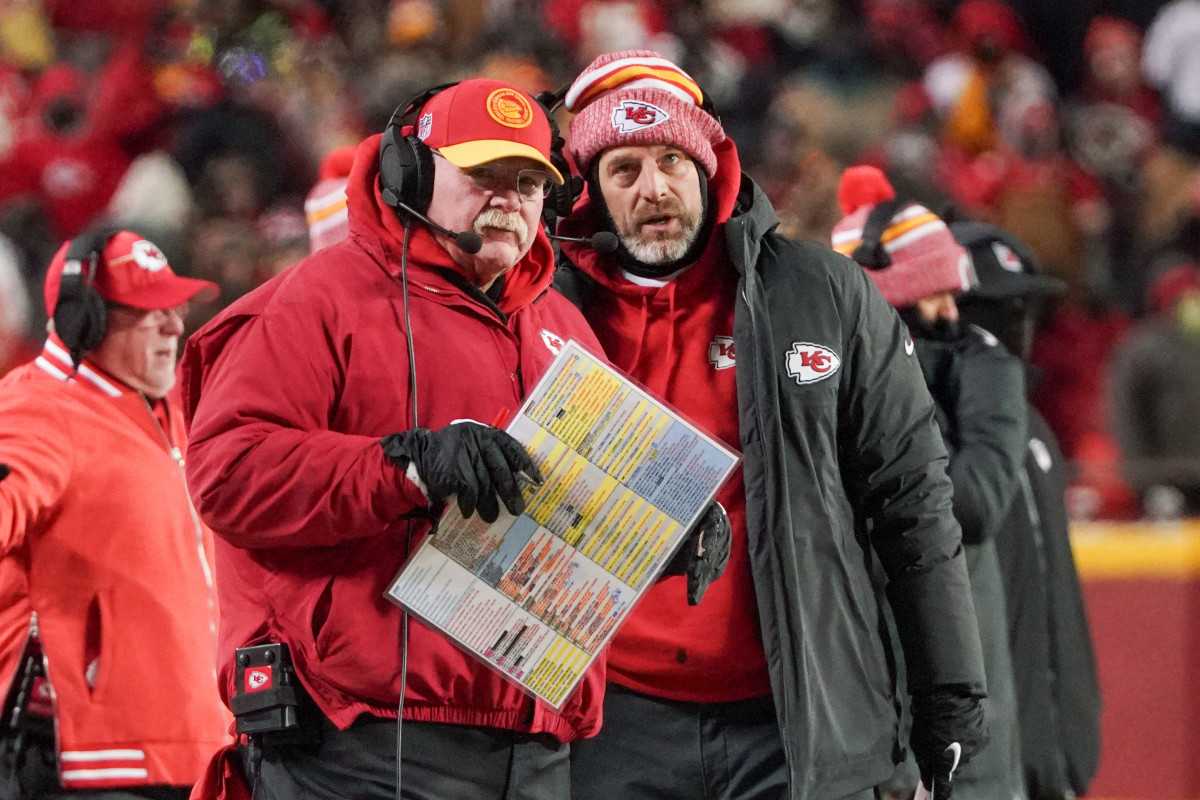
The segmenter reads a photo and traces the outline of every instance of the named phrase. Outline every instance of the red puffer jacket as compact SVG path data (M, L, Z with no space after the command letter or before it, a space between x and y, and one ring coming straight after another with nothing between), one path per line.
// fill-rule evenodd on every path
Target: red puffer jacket
M600 347L577 309L548 287L554 270L550 242L540 233L530 253L506 275L498 311L455 279L448 254L424 228L413 228L408 257L409 306L417 386L411 387L399 264L402 233L393 213L378 200L375 169L378 136L362 144L348 188L351 238L320 251L235 303L189 339L182 364L183 400L191 431L188 476L197 509L218 535L218 583L223 616L219 643L223 692L232 691L234 647L270 640L288 643L302 682L325 714L342 729L363 713L395 718L400 685L401 614L383 592L428 528L424 522L410 524L400 517L426 504L421 494L384 456L379 439L417 425L435 430L461 418L491 423L503 409L513 413L568 338L599 354ZM559 714L531 697L416 620L410 630L405 718L550 733L564 742L594 734L600 724L604 669L596 666ZM415 392L419 419L410 416Z

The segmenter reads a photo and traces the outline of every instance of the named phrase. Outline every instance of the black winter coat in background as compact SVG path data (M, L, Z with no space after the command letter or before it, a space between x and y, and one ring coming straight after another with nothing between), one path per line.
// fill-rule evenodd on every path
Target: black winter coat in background
M1064 495L1068 480L1066 464L1053 433L1041 415L1029 407L1029 438L1017 497L996 541L1009 615L1009 638L1013 654L1024 772L1030 800L1061 800L1085 794L1097 769L1100 753L1100 692L1086 611L1069 539Z
M1008 353L993 335L975 326L966 326L962 337L952 344L916 338L917 352L928 387L938 406L937 418L950 456L949 471L954 490L954 513L961 524L974 603L978 618L988 689L985 704L991 743L956 774L954 781L954 800L1012 800L1024 797L1013 663L1003 582L997 552L999 540L1010 535L1003 523L1018 493L1020 472L1027 444L1027 424L1024 364Z

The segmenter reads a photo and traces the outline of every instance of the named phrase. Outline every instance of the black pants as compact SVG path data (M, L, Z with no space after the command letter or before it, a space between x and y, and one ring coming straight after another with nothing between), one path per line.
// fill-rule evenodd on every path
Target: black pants
M491 728L405 721L401 729L403 759L401 778L403 799L425 800L566 800L569 796L569 746L546 734L526 734ZM320 745L265 747L260 772L254 787L253 800L394 800L396 796L396 749L397 727L395 720L362 717L344 732L323 719Z
M573 800L785 800L788 795L787 766L771 697L730 703L706 704L676 702L646 696L610 683L606 690L603 727L597 737L572 744L571 777ZM869 788L852 800L870 800L875 794Z

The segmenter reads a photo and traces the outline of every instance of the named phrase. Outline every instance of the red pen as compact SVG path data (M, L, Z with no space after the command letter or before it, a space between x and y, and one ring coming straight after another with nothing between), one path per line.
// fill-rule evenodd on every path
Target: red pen
M508 418L509 413L509 409L505 407L501 407L495 416L491 424L494 428L503 428Z

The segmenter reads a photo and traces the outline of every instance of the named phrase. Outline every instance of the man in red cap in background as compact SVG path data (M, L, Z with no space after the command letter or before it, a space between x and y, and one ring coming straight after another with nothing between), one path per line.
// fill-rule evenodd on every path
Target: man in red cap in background
M895 662L905 658L917 715L915 743L923 773L943 790L959 758L968 759L986 741L979 701L984 689L978 637L941 439L932 421L933 406L902 324L855 264L814 243L790 241L774 232L779 219L759 188L741 172L737 151L691 77L657 53L639 50L603 54L581 73L564 97L573 117L567 142L589 190L558 231L584 241L564 242L563 288L575 283L584 312L615 364L743 455L743 468L718 494L734 529L729 566L699 606L686 606L676 578L662 580L648 591L610 645L604 729L571 753L575 800L664 800L692 798L831 800L870 798L899 753ZM602 231L620 242L612 253L590 244ZM890 613L903 647L885 630Z
M569 742L594 734L600 724L603 666L595 667L558 711L533 697L385 599L384 591L449 501L489 522L525 508L518 475L541 479L537 467L519 442L489 423L516 409L568 338L601 352L579 311L550 288L555 256L540 223L544 198L563 179L553 162L550 118L531 96L500 81L473 79L425 93L397 111L386 130L360 144L346 186L349 236L316 252L231 305L188 340L183 362L183 391L192 441L187 473L197 509L216 532L222 623L219 652L223 696L235 696L235 648L271 643L286 644L302 692L315 704L309 742L296 745L264 731L261 759L246 747L246 769L255 798L555 798L568 796Z
M167 396L175 382L176 350L190 299L213 284L175 275L159 248L133 232L93 231L64 244L53 259L44 284L49 333L40 356L0 380L0 561L0 595L7 603L0 639L6 649L0 687L6 687L0 743L4 755L0 786L22 798L68 797L80 791L90 798L185 798L214 750L228 741L229 715L220 702L211 662L217 629L212 537L191 506L183 469L186 440L181 412Z

